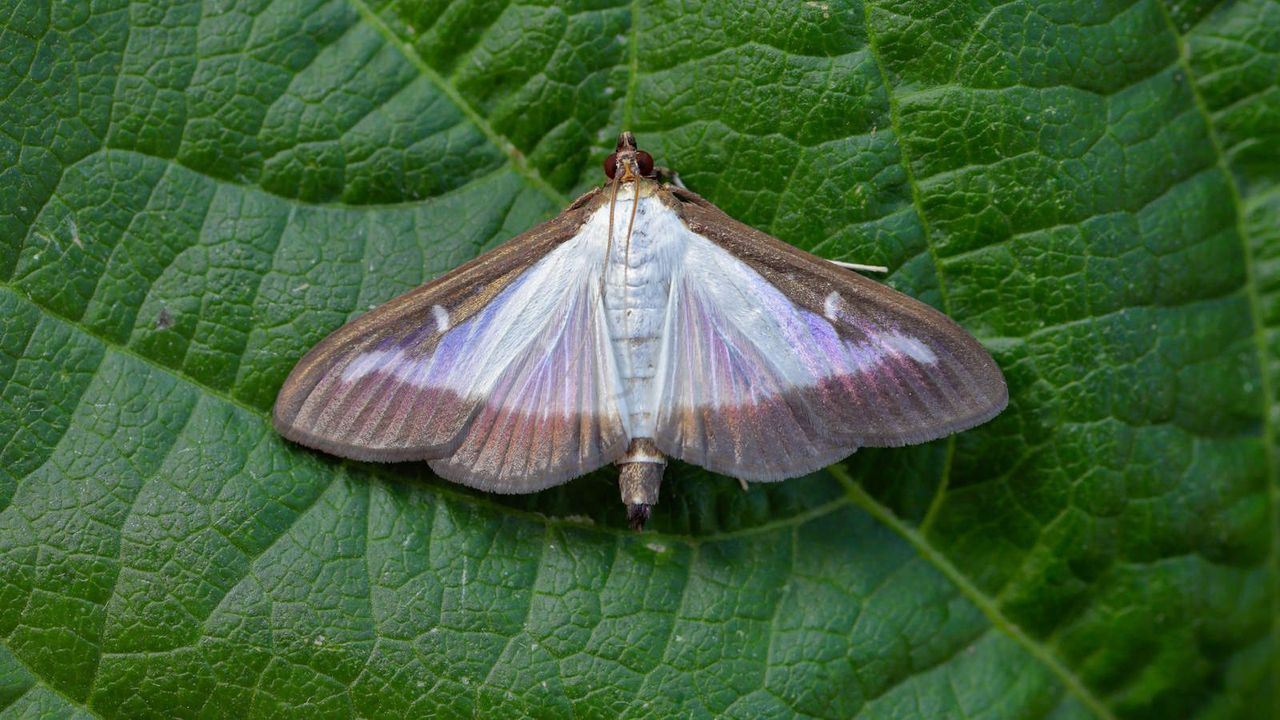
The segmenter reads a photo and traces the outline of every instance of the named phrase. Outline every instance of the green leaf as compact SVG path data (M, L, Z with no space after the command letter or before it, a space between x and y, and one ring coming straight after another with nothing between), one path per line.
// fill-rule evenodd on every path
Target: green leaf
M1280 717L1280 495L1275 460L1280 386L1280 3L996 3L923 0L524 4L346 0L72 1L9 3L0 16L0 711L3 716L408 717ZM609 471L530 497L490 497L435 480L424 467L346 463L282 442L267 420L278 385L306 349L350 318L547 218L600 177L599 163L623 127L694 189L741 219L828 258L890 265L889 283L946 310L990 347L1010 381L1011 408L989 425L928 446L860 453L821 474L742 492L734 481L685 467L671 468L650 533L628 533Z

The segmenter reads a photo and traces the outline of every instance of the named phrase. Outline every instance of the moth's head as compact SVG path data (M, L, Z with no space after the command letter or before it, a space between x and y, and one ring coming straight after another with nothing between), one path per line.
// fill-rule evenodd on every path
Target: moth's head
M653 159L649 153L637 149L634 135L628 131L623 131L619 136L614 153L610 154L604 161L604 171L608 179L612 182L617 177L622 183L642 178L652 178L656 176Z

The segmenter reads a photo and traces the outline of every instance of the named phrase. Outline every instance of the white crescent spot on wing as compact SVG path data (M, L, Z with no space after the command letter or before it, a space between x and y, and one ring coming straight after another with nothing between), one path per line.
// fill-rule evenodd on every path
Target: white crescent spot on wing
M840 313L841 299L837 291L831 291L826 297L824 303L824 315L828 320L835 321L838 317Z
M442 306L437 304L432 306L431 310L435 320L438 333L443 333L449 329L450 325L450 321L448 311Z

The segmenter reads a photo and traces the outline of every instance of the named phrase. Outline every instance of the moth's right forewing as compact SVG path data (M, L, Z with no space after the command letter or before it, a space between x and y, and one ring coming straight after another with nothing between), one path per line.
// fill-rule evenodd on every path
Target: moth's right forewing
M892 446L927 441L986 422L1005 407L1008 393L1001 372L986 350L956 323L928 305L802 251L735 220L691 192L675 189L664 196L689 229L687 258L696 258L677 283L662 382L657 444L666 453L722 473L755 480L776 480L809 472L865 446Z
M467 338L448 331L468 323L552 250L574 236L591 210L600 205L598 189L583 196L560 215L432 281L392 300L341 327L308 352L289 375L278 396L272 417L279 433L296 442L352 459L382 461L441 458L457 449L478 404L458 391L457 382L436 382L448 374L457 377L463 369L453 367Z

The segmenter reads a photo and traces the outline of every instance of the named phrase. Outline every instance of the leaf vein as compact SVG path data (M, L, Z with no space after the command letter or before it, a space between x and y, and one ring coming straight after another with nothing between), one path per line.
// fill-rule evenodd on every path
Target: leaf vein
M901 128L901 113L881 55L879 51L871 17L873 6L869 1L864 6L864 19L867 36L867 50L877 69L889 107L889 116L900 163L903 169L906 184L910 189L911 201L920 224L924 243L928 251L937 282L941 308L945 314L950 315L950 305L944 268L933 240L932 230L922 202L920 185L915 176L907 150L906 140ZM931 507L944 501L950 479L956 436L952 434L946 438L946 454L936 489L930 503Z
M1217 160L1217 165L1229 190L1234 209L1235 229L1240 240L1245 261L1245 287L1253 322L1253 333L1261 392L1259 393L1264 452L1267 466L1266 491L1271 534L1269 553L1269 592L1271 600L1270 627L1271 642L1270 665L1273 688L1280 688L1280 472L1277 468L1275 443L1277 436L1270 406L1276 399L1270 375L1266 340L1267 330L1263 323L1262 304L1255 258L1244 216L1244 204L1239 186L1226 160L1226 155L1215 128L1213 115L1209 111L1192 71L1185 39L1178 30L1165 0L1157 0L1156 4L1177 44L1179 65L1186 76L1195 105L1205 125L1207 135ZM1272 709L1273 715L1280 716L1280 692L1272 691Z
M458 90L424 60L411 44L402 40L364 0L348 0L364 20L386 39L388 43L397 48L410 63L442 91L449 99L486 137L496 147L508 157L509 164L531 186L539 190L558 205L568 205L568 200L563 194L548 183L524 158L511 142L496 131L462 95Z
M125 538L125 531L129 521L136 511L138 499L144 494L145 486L149 480L154 480L156 472L160 470L178 447L179 441L195 415L199 401L198 397L192 402L180 427L177 427L170 437L170 443L163 456L155 465L155 472L149 473L150 477L144 477L140 474L138 486L133 492L126 510L115 530L117 544L113 575L110 589L104 596L102 618L99 625L96 647L97 651L93 670L88 687L87 696L91 698L94 693L105 653L102 642L102 634L105 630L109 616L106 610L116 596L125 562L124 552L126 547Z
M77 701L46 681L20 658L10 650L8 653L19 666L37 680L23 693L24 697L37 687L43 687L47 689L69 705L89 716L96 716L87 704Z
M841 478L852 501L909 543L923 559L930 563L981 611L995 627L1001 630L1058 678L1068 692L1074 695L1095 715L1106 720L1115 720L1115 716L1072 670L1060 661L1054 653L1042 643L1028 635L1002 612L995 602L956 568L942 552L934 548L926 538L894 515L892 511L867 494L848 474L840 471Z

